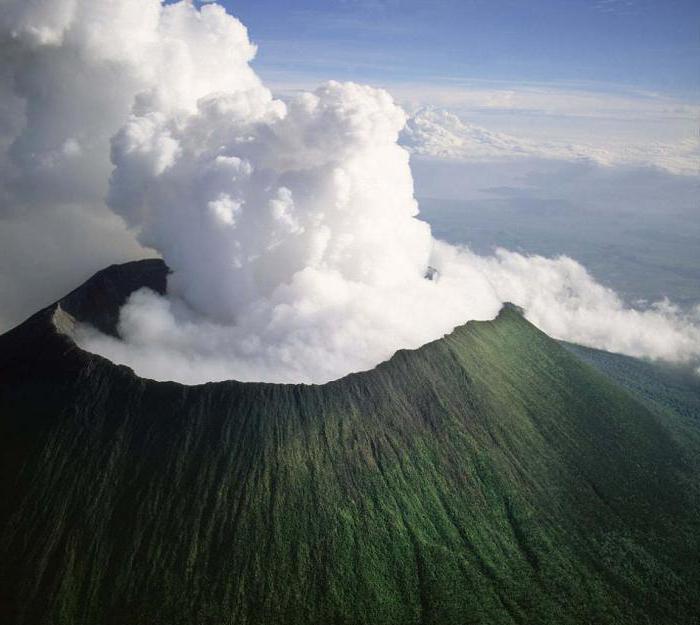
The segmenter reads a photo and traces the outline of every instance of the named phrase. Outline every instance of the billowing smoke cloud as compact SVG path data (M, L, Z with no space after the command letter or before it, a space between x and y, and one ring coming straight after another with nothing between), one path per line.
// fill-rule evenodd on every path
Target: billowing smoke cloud
M700 358L700 305L685 313L665 299L642 310L628 309L614 291L597 283L578 262L566 257L549 259L538 256L525 256L504 250L497 250L494 257L472 256L469 263L485 275L501 299L518 303L525 308L527 318L553 337L589 346L634 356L681 362L691 362Z
M21 128L6 150L14 179L5 187L15 205L54 202L97 204L106 196L110 208L124 219L143 246L160 251L173 271L165 298L144 290L134 294L121 312L121 342L82 326L75 337L86 348L133 367L142 376L193 383L221 379L321 382L374 366L400 348L414 348L471 319L491 319L506 299L524 305L533 321L555 336L636 355L685 360L700 356L699 327L667 305L643 312L626 309L614 293L596 284L581 266L568 259L529 258L504 252L487 259L433 240L428 225L418 219L408 155L396 142L406 117L386 92L354 84L329 83L285 101L275 99L248 65L256 52L243 26L217 5L162 4L157 0L56 0L10 3L0 21L10 54L4 72L15 100L12 122ZM437 279L425 279L429 267L438 268Z
M146 290L135 293L122 311L120 330L125 340L121 342L83 326L77 338L83 346L129 366L147 376L193 383L225 379L323 382L353 371L368 369L391 356L397 348L415 348L440 336L469 319L490 319L506 300L524 305L529 319L552 336L611 351L678 362L694 362L700 357L700 309L686 316L666 301L642 311L627 308L614 292L596 283L581 265L569 258L550 259L499 250L494 257L484 257L435 241L430 261L442 271L437 282L420 279L382 288L360 281L348 280L336 273L304 269L290 283L277 288L271 297L258 299L240 314L234 326L205 321L177 298L164 298Z

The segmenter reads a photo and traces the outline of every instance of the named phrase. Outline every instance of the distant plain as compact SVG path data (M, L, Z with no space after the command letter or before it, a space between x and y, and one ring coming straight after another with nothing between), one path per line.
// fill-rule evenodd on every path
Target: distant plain
M454 244L466 244L479 254L487 254L500 247L523 253L549 256L568 255L584 265L599 282L613 289L629 304L642 306L665 297L687 310L700 303L700 177L673 175L656 169L604 167L590 163L561 163L531 160L515 163L448 163L414 158L412 162L420 208L420 217L430 223L436 237Z

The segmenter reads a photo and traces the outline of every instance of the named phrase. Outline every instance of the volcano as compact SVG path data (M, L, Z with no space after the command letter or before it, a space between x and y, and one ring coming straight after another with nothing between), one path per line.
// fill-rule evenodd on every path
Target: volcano
M412 351L401 351L374 369L321 385L220 382L191 386L139 378L129 369L82 350L70 338L75 321L91 323L103 332L117 334L119 308L131 292L144 286L165 293L168 269L160 259L107 267L73 292L0 337L0 621L9 624L95 625L344 624L348 625L605 623L698 624L700 603L700 389L689 379L676 388L654 365L561 344L529 324L517 307L507 304L492 322L469 322L442 339Z

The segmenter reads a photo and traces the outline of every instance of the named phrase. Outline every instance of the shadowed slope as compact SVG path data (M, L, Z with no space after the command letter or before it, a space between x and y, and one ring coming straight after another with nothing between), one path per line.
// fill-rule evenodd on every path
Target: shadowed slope
M167 269L158 260L107 269L91 280L97 291L85 298L78 288L56 308L50 307L0 338L0 442L2 453L1 615L6 623L99 624L340 623L397 624L424 623L693 623L700 610L700 508L693 448L678 445L652 411L528 323L512 306L490 322L469 322L445 338L413 351L402 351L373 370L319 386L223 382L194 386L148 381L100 357L83 352L54 328L96 314L113 330L114 311L144 275L162 290ZM102 307L90 307L102 283L109 294Z
M660 362L651 362L569 343L561 342L567 349L637 396L655 409L670 413L685 425L694 426L700 436L700 375L689 365L679 365Z

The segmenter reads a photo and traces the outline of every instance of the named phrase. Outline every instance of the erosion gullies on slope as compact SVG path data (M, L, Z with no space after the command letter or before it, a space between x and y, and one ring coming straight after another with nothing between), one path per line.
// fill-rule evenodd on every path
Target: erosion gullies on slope
M374 369L319 386L224 382L193 386L140 379L127 368L80 350L51 323L57 309L50 307L0 338L1 511L0 608L5 623L105 624L342 623L691 623L700 609L698 449L681 446L655 413L527 322L513 307L506 307L493 322L468 322L444 339L401 353ZM59 323L103 317L105 332L114 327L109 313L143 280L158 288L166 267L153 262L110 268L60 302Z

